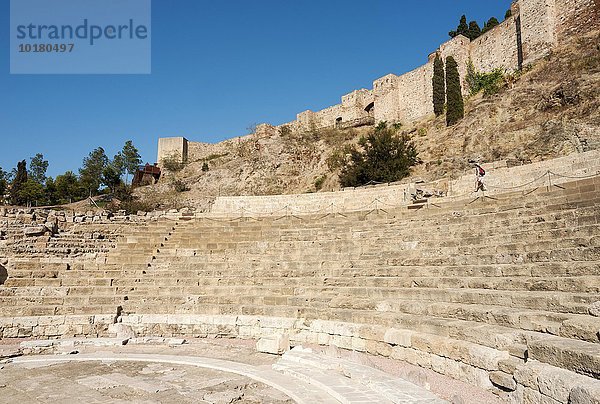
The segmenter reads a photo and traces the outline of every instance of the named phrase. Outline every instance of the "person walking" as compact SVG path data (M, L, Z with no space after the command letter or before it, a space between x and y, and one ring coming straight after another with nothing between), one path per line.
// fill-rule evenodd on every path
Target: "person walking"
M486 174L485 170L478 164L475 164L475 174L476 178L475 187L475 192L481 191L485 191L484 178Z

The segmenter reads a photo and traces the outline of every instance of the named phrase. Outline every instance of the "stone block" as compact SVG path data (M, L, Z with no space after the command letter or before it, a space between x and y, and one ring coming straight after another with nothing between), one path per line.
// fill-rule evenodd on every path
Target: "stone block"
M518 358L526 360L528 356L528 350L526 345L522 344L513 344L508 347L509 354Z
M257 351L260 352L278 355L282 354L290 349L289 336L286 334L282 334L280 335L275 335L268 337L264 337L258 340L256 346Z
M595 317L600 317L600 301L595 301L597 302L592 303L589 308L589 314Z
M539 389L542 394L562 403L567 403L572 389L580 384L582 380L582 376L570 371L550 366L546 366L538 375L538 379Z
M117 338L122 339L130 339L135 337L135 333L132 328L133 327L120 323L115 324L110 324L108 327L108 333Z
M600 404L600 381L595 380L587 385L575 387L571 392L569 396L569 404Z
M539 362L535 361L528 361L525 365L518 367L515 371L513 375L517 383L537 391L539 390L538 383L538 374L543 370L545 365Z
M43 226L30 226L32 227L27 227L23 230L26 237L35 237L42 236L46 233L47 229Z
M577 317L564 321L560 329L560 335L564 337L583 340L596 343L600 341L600 320L594 317Z
M412 336L415 334L413 331L393 329L386 330L384 337L384 342L392 345L396 345L404 347L411 347Z
M596 378L600 377L600 355L597 354L596 344L591 344L587 342L560 338L549 338L529 342L529 346L530 358L538 360L560 368L571 370L578 373Z
M25 341L21 342L20 347L20 348L25 349L33 349L48 348L53 346L57 343L56 341L48 340L35 340L31 341Z
M492 384L504 390L509 391L514 391L517 385L512 375L501 371L495 371L490 373L489 377Z

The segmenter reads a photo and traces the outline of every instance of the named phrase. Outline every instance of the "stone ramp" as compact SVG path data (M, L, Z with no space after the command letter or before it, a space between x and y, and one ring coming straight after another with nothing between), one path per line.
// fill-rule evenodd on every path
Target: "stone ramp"
M439 398L432 393L414 384L398 378L393 377L386 373L373 368L342 359L323 356L313 353L312 350L296 347L290 351L286 352L278 362L273 365L273 369L285 374L323 389L342 403L413 403L442 404L447 402Z

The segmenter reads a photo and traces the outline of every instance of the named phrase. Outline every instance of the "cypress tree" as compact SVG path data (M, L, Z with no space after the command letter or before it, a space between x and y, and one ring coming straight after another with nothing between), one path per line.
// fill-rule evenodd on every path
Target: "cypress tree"
M481 35L481 29L476 21L471 21L469 24L466 36L472 41L473 40L477 38Z
M12 183L10 195L11 199L11 203L14 205L24 205L26 201L24 201L20 194L25 184L28 180L26 165L26 161L24 160L17 164L16 174Z
M445 93L446 89L444 69L444 64L442 58L437 53L434 61L433 72L433 77L432 81L433 87L433 100L434 112L436 116L442 115L444 111L445 100L446 96Z
M453 125L459 121L464 117L464 103L461 90L460 77L458 70L458 65L453 57L449 56L446 60L446 73L447 95L447 109L446 118L447 126Z

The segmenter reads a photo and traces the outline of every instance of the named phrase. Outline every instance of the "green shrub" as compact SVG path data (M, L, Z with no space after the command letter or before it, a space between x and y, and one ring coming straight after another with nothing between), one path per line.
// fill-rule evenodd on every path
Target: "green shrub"
M185 167L185 162L183 162L180 152L174 152L168 156L163 158L161 162L163 168L169 171L173 172L177 172L181 170Z
M201 168L202 171L205 172L209 171L209 166L207 162L204 162Z
M218 159L224 157L226 157L229 153L230 152L226 152L222 154L211 154L204 159L207 162Z
M384 124L380 124L375 130L359 140L359 148L352 146L346 149L347 153L340 157L342 166L339 176L341 186L346 187L352 187L364 185L373 182L392 182L397 181L409 175L411 166L419 162L415 145L410 140L407 134L397 135L395 128L389 128Z
M482 91L485 96L489 96L498 93L505 83L505 73L503 69L499 68L495 69L491 72L487 73L483 73L477 72L472 62L470 60L467 66L467 74L466 81L469 87L469 91L472 96Z
M326 179L327 179L327 175L323 175L315 180L314 184L317 191L321 190Z
M281 136L286 137L291 135L292 134L292 130L288 125L284 125L280 127L280 132Z
M180 180L174 180L172 183L172 185L175 191L179 193L189 191L190 189L185 182L184 182Z

